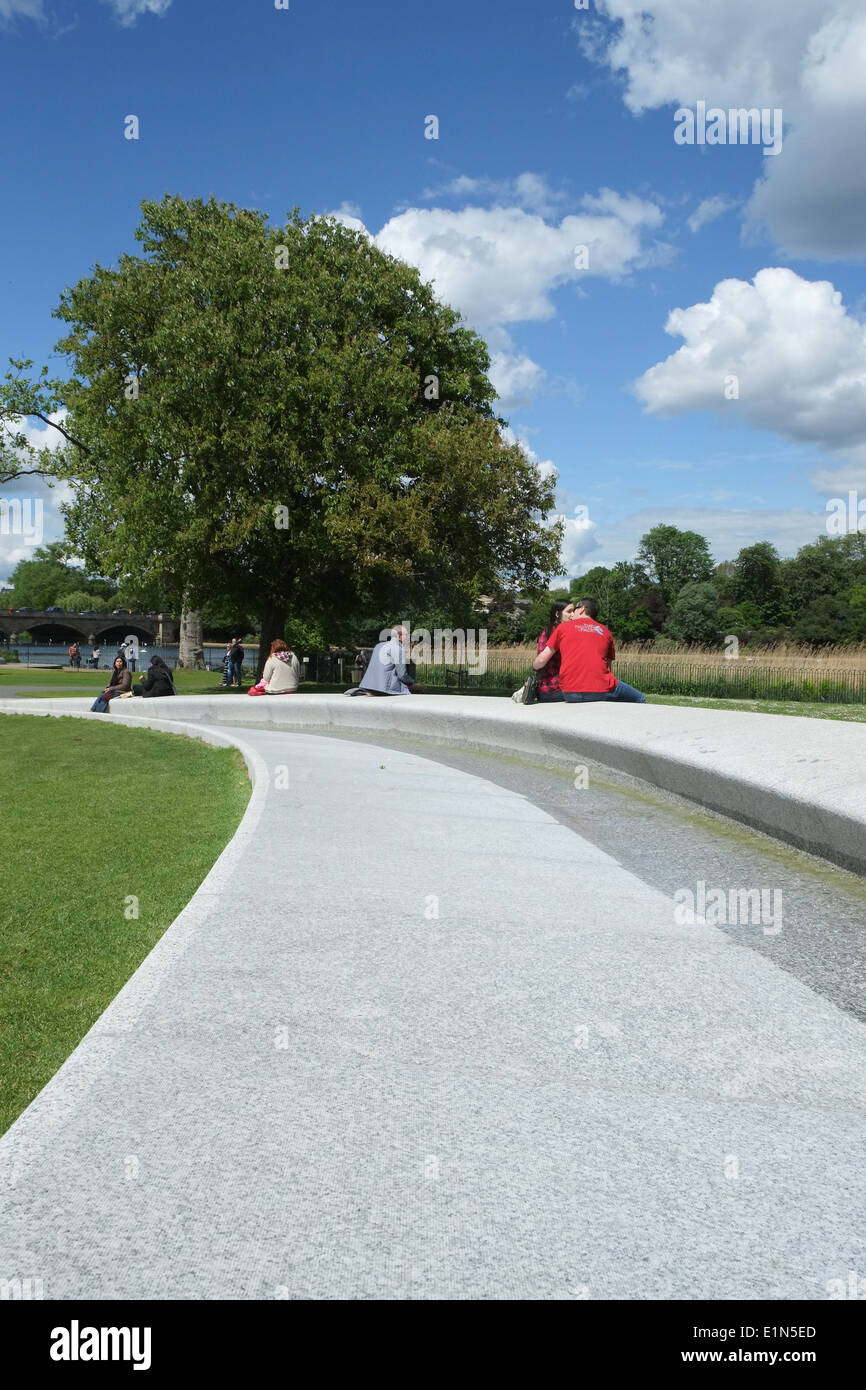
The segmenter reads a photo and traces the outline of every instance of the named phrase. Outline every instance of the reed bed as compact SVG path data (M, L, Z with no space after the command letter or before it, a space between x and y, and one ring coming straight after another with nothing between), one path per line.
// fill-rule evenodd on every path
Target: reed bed
M676 695L711 698L799 701L834 703L866 703L866 645L837 648L817 648L789 645L750 650L741 646L737 657L725 658L723 647L653 649L651 644L631 643L618 646L615 670L622 679L649 694ZM508 693L522 682L537 651L533 644L489 649L484 672L462 665L418 664L418 682L431 689L446 689L468 693Z

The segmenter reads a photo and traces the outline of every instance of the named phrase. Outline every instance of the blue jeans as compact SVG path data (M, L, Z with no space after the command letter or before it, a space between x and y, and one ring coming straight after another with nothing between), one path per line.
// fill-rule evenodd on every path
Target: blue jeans
M231 663L231 670L229 685L234 686L236 682L238 688L241 688L242 682L242 667L241 663Z
M94 702L90 708L92 712L107 712L109 707L109 703L101 694Z
M608 692L589 692L585 693L563 692L564 701L574 703L580 702L617 701L645 703L647 698L636 689L624 682L617 680L616 685Z

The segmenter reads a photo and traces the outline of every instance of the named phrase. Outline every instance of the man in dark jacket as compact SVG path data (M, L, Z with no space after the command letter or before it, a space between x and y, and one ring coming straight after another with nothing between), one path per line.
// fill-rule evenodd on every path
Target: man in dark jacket
M234 686L235 682L240 690L242 683L242 672L245 653L239 638L234 638L232 648L229 655L231 676L229 684Z
M161 657L154 655L151 659L148 673L133 687L133 696L156 697L174 695L175 691L171 672Z

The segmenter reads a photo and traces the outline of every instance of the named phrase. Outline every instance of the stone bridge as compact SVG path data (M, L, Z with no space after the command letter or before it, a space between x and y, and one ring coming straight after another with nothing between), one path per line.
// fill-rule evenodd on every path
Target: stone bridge
M29 632L37 643L52 641L99 643L109 643L133 635L151 645L170 645L178 642L179 624L177 620L163 614L109 613L85 614L70 612L50 612L42 610L31 612L0 612L0 640L15 640L19 633Z

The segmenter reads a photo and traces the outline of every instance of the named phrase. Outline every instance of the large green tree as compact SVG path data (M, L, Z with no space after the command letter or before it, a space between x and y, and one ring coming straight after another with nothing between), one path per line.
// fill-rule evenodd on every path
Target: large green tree
M637 559L658 588L666 605L672 605L685 584L708 582L712 576L713 564L707 540L697 532L681 530L675 526L663 523L654 527L642 537Z
M711 645L719 638L718 592L710 582L692 582L682 587L672 608L665 627L665 634L677 643Z
M571 581L571 593L573 598L592 597L600 604L600 619L608 625L619 641L643 641L654 637L660 628L666 611L658 590L653 587L642 565L620 560L612 567L596 566L580 577Z
M402 608L422 594L428 602L465 602L497 583L540 587L558 567L559 531L544 524L554 491L518 446L504 443L493 412L487 348L408 266L380 252L365 236L327 218L304 221L296 211L282 228L270 228L262 214L215 202L171 198L144 203L137 235L143 254L122 256L116 268L101 267L64 294L57 312L70 330L58 347L72 358L73 376L66 393L71 425L89 454L67 452L70 473L80 484L68 517L71 538L84 557L118 578L145 572L188 606L223 597L260 615L262 652L288 619L330 620L357 606Z
M739 550L735 563L734 594L737 605L752 603L760 610L760 622L768 626L778 621L781 613L781 561L775 548L770 542L759 542Z
M853 587L866 581L866 534L852 533L841 538L821 537L816 541L801 547L796 556L782 561L780 568L780 584L783 596L782 605L784 620L796 626L802 614L819 598L829 597L846 599Z
M68 596L76 592L94 596L108 608L114 587L102 580L86 578L79 567L67 563L67 549L63 542L53 542L33 550L31 558L19 561L10 578L12 597L9 606L42 609L55 605L68 606Z

